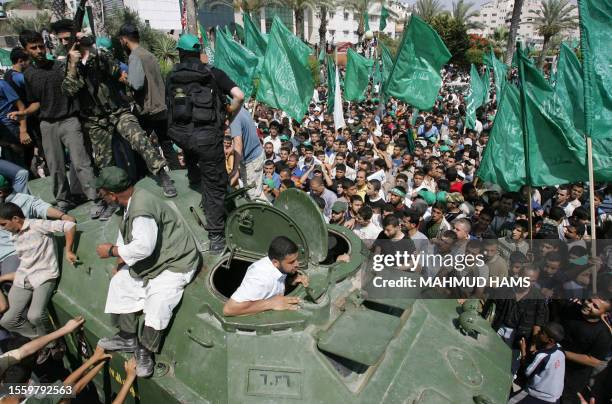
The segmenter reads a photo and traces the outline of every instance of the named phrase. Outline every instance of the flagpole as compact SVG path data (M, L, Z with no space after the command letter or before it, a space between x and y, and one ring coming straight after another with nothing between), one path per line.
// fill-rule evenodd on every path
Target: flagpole
M590 49L586 39L584 21L582 17L583 9L583 4L580 0L578 3L580 38L580 46L583 58L583 73L584 103L584 109L585 127L587 146L587 154L589 177L590 222L591 236L591 256L593 259L597 256L596 235L596 213L594 203L595 193L594 189L595 185L592 149L591 126L592 122L591 85L591 77L589 73L592 71ZM597 294L597 266L593 264L592 271L592 292Z
M525 92L524 71L523 61L521 55L521 43L516 43L516 52L519 74L521 105L521 121L523 136L526 178L528 189L528 218L530 242L530 249L533 250L533 222L532 189L530 168L529 155L529 147L528 134L526 120L526 111L525 111L527 99ZM501 94L496 93L496 100L501 100Z

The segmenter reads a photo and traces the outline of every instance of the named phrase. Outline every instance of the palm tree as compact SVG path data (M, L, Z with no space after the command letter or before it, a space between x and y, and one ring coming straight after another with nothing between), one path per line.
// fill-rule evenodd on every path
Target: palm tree
M417 0L417 2L415 3L413 12L424 20L428 23L431 23L435 17L446 12L441 4L439 0Z
M352 10L354 14L359 20L357 32L359 42L361 42L362 38L365 33L365 16L368 12L371 1L369 0L349 0L345 2L342 2L342 4L346 10ZM383 0L379 0L380 3L383 4ZM377 1L372 1L373 3Z
M295 18L296 30L296 34L300 39L304 40L304 14L307 9L311 9L312 10L316 9L318 5L316 0L284 0L286 6L292 9L294 13Z
M3 4L3 7L5 11L13 10L18 8L24 4L24 1L22 0L12 0Z
M36 8L39 10L51 9L51 2L48 0L31 0L31 4Z
M509 32L507 28L502 26L495 29L493 33L489 38L489 39L497 54L504 54L506 49Z
M38 32L42 31L43 29L48 28L51 22L51 14L45 11L36 14L36 18L9 18L8 23L13 33L18 33L24 30L32 30Z
M479 11L471 11L471 9L475 4L471 2L464 2L464 0L459 0L455 3L453 0L452 5L451 16L456 22L467 29L479 29L483 27L482 23L470 21L470 19L479 15Z
M543 0L541 4L541 9L537 10L538 17L536 17L535 24L538 29L538 33L543 37L543 46L541 54L538 60L538 66L542 66L552 38L563 31L576 28L578 25L578 16L572 12L578 7L572 4L567 0Z
M241 11L245 13L249 13L260 10L264 5L264 0L233 0L233 6L236 11Z
M510 66L515 49L515 45L519 24L520 26L520 17L523 4L523 0L515 0L513 8L508 39L506 47L505 64Z
M319 35L319 50L326 48L327 19L328 6L325 1L321 1L319 5L320 23L318 31Z

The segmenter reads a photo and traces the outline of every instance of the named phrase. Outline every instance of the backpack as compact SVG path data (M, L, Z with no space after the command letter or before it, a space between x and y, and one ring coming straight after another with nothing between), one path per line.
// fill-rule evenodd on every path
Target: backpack
M225 119L223 105L213 72L207 64L193 63L180 63L175 65L168 78L167 89L169 121L170 125L186 125L193 124L194 129L199 128L211 130L218 130L222 135L222 125Z

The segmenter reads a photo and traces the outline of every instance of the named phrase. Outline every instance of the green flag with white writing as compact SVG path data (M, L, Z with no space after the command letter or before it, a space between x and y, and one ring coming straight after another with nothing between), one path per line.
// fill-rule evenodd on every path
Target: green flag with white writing
M527 175L531 186L542 186L564 184L588 180L588 175L586 165L586 146L584 136L577 131L570 116L563 105L570 100L561 100L544 78L534 63L521 51L519 46L517 50L521 96L523 129L526 137L526 157L528 165Z
M488 104L489 100L490 84L490 69L487 65L485 71L482 77L481 78L481 82L482 82L484 89L482 106Z
M435 30L419 17L413 14L403 36L401 44L395 59L394 64L385 87L384 93L406 102L422 110L430 110L434 104L442 83L442 79L440 75L440 69L450 59L451 55L444 43Z
M503 89L504 93L500 100L492 129L480 163L477 175L481 180L499 185L505 190L511 192L518 191L526 182L526 176L523 133L521 129L519 92L514 85L508 85Z
M476 121L476 111L482 104L484 97L483 92L484 94L485 89L477 70L473 63L472 63L470 74L470 86L466 104L466 119L465 124L468 129L474 129Z
M576 55L567 45L563 43L560 49L560 54L557 66L557 70L555 92L561 100L570 100L563 103L567 113L572 119L575 127L580 133L586 135L586 130L584 104L584 84L582 67ZM593 163L595 176L596 180L604 181L608 181L612 180L612 142L610 138L601 137L593 138Z
M244 45L256 55L259 59L258 71L263 63L264 56L266 52L267 45L267 41L261 34L257 27L252 20L250 16L246 13L243 14L244 34Z
M384 44L380 43L381 48L382 60L382 74L383 84L386 85L390 74L393 67L393 58L391 53L389 49Z
M365 98L365 91L369 83L369 75L374 63L373 59L368 59L360 55L349 47L347 54L347 60L344 84L344 98L348 101L363 101Z
M369 15L367 11L366 10L364 17L364 32L366 32L370 31L369 22Z
M245 93L245 98L249 98L253 92L253 80L258 64L258 59L255 54L217 29L215 45L215 67L225 72L238 86Z
M499 60L497 58L494 53L492 48L490 48L490 53L483 55L483 62L493 70L496 94L496 98L499 103L502 92L502 90L506 83L507 66Z
M260 79L256 99L271 107L280 109L299 122L303 120L314 91L314 85L309 64L311 49L285 27L276 15L273 22L262 67L259 74Z
M612 53L610 49L610 38L612 38L612 0L581 0L578 3L580 20L581 46L583 65L585 122L586 136L591 137L592 141L594 171L597 179L611 181L612 177Z

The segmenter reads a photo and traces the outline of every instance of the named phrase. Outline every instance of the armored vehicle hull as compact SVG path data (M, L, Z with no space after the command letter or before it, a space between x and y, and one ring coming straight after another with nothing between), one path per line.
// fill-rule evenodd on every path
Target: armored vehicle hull
M180 196L165 200L188 224L204 257L204 266L187 288L167 334L152 378L137 380L129 400L146 404L191 403L468 403L478 402L505 403L510 386L510 351L491 329L475 338L460 332L457 326L458 303L450 300L368 299L360 290L360 274L368 257L362 243L350 230L324 223L322 216L310 199L299 191L288 191L271 206L235 199L228 204L230 212L226 229L229 250L219 257L207 254L203 215L199 209L200 195L188 188L184 172L171 173ZM77 253L81 263L74 266L63 259L59 285L52 301L54 319L60 323L80 313L87 318L82 339L70 335L68 359L75 365L95 346L98 339L116 333L103 310L114 261L98 259L94 246L106 242L115 242L121 217L117 215L107 222L88 220L88 204L71 211L78 219ZM277 235L287 235L300 245L300 263L312 281L309 288L298 287L289 294L303 297L301 310L289 312L267 312L256 315L229 318L222 315L223 304L240 283L249 265L264 255L270 240ZM124 380L123 354L115 354L107 369L94 380L102 401L108 401ZM52 202L49 180L41 179L30 184L33 194ZM159 189L151 179L145 179L137 184L159 194ZM342 253L350 254L350 262L335 263L335 258Z

